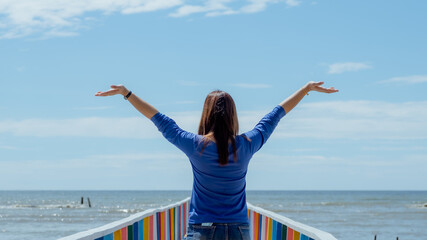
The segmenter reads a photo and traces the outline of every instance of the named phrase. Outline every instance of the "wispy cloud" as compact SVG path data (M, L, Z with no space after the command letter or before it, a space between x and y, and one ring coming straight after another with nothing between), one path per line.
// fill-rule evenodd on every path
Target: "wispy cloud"
M0 145L0 149L11 150L17 150L18 148L13 146L5 145Z
M147 127L148 124L140 118L77 118L75 119L29 119L17 121L6 120L0 122L0 132L5 133L10 133L17 136L51 137L63 136L72 137L110 137L127 138L125 131L132 127L133 136L137 138L150 138L156 135L156 132L153 126Z
M161 153L157 152L151 153L143 152L145 153L123 154L95 155L83 156L70 159L55 159L54 161L42 159L20 160L19 161L6 159L0 160L0 189L41 189L68 189L67 186L71 188L88 189L150 189L154 190L165 189L191 189L191 184L192 178L191 171L191 167L185 155L180 153ZM33 180L30 182L22 182L17 172ZM153 179L156 181L144 181L144 179ZM80 176L76 180L76 172Z
M300 5L301 2L297 0L287 0L285 1L287 5L292 7Z
M328 73L331 74L338 74L346 72L353 72L372 68L372 66L368 64L359 62L344 62L342 63L336 63L329 65L329 68Z
M255 154L249 166L249 173L247 179L247 183L248 189L265 189L266 183L269 189L332 189L373 189L417 189L424 190L425 186L419 182L425 182L423 171L427 166L426 161L427 154L421 154L418 156L412 156L407 154L390 158L385 158L381 156L375 155L369 157L357 155L348 156L348 154L343 156L331 155L306 155L270 154L262 152ZM295 182L289 183L283 180L283 175L287 179L298 178L302 172L311 177ZM395 176L401 176L397 182ZM379 173L378 169L383 169Z
M175 17L182 17L190 15L196 13L204 13L206 17L211 17L223 15L256 13L263 11L271 4L279 3L284 2L286 6L290 7L294 7L299 5L301 1L293 0L253 0L241 1L238 3L244 3L241 6L231 7L229 3L233 1L227 0L207 0L204 4L200 5L192 5L186 4L177 9L176 11L170 14L170 16Z
M212 8L209 6L204 6L188 5L184 5L186 6L182 6L179 8L174 12L170 14L169 15L169 16L174 17L182 17L190 15L196 13L206 12L215 10L219 10L217 9Z
M427 126L424 121L427 117L427 101L399 103L395 103L375 101L336 101L332 102L322 102L301 104L281 120L272 137L276 138L297 139L305 138L312 139L348 139L352 140L377 139L397 140L402 139L427 139ZM15 121L0 121L0 133L6 133L18 136L53 137L57 136L78 137L101 137L124 138L162 138L152 122L142 117L134 118L87 118L65 119L30 119ZM188 131L196 132L200 118L201 112L195 111L191 112L165 113L177 122L180 127ZM262 111L239 111L239 118L241 133L251 130L255 125L270 109ZM134 133L129 136L129 132Z
M426 157L426 155L420 155L416 156L408 154L405 155L405 161L401 161L400 158L394 159L389 159L385 160L380 157L363 160L355 156L338 157L338 156L308 155L294 155L274 154L262 153L255 154L251 164L256 164L257 169L264 169L268 172L268 169L281 168L294 165L307 166L316 166L333 165L336 167L340 165L345 167L352 166L352 167L359 166L377 167L394 166L399 166L404 167L409 165L426 164L420 156ZM263 160L258 162L257 163L258 159Z
M427 75L413 75L411 76L395 77L385 80L379 82L381 83L401 83L410 84L423 83L427 82Z
M285 118L286 124L279 125L276 133L276 137L285 138L302 138L325 139L348 139L352 140L373 139L401 140L416 139L427 139L427 125L424 123L427 118L427 101L413 102L395 103L376 101L335 101L333 102L321 102L304 104L298 107Z
M109 118L93 117L85 118L63 119L29 119L13 121L9 120L0 121L0 133L8 133L17 136L48 137L100 137L123 138L136 138L141 139L160 138L161 136L151 121L141 116L142 117L118 118ZM184 129L195 132L200 115L200 113L190 112L178 113L171 115L178 124ZM129 131L133 133L129 136Z
M122 13L127 14L131 14L145 12L150 12L169 8L177 6L182 4L182 0L146 0L144 1L140 1L140 3L135 6L130 6L122 10ZM131 2L136 2L134 1L133 1Z
M76 36L82 28L86 28L96 17L87 17L88 13L96 13L107 15L116 13L127 14L132 14L170 9L169 16L174 17L183 17L198 13L202 13L208 17L224 15L248 13L255 13L265 10L270 4L279 3L283 3L290 7L298 6L300 2L296 0L247 0L243 1L221 0L209 0L199 1L197 5L187 0L110 0L106 1L92 0L77 0L73 1L61 0L20 0L18 1L0 1L0 39L9 38L15 38L38 34L43 38Z
M169 15L169 16L174 17L182 17L190 15L196 13L208 13L205 15L209 16L225 15L226 14L220 14L227 12L231 14L233 12L231 8L225 5L231 1L229 0L207 0L209 1L205 1L203 5L193 5L187 4L180 7L174 12L170 14ZM217 13L216 14L212 15L213 13Z
M205 17L214 17L218 16L227 15L237 14L240 13L236 11L231 9L226 9L228 10L220 11L213 11L206 13Z
M174 7L182 4L182 0L111 0L107 1L89 0L84 1L50 0L21 0L19 1L0 1L0 20L3 24L0 27L0 38L16 38L42 32L43 37L56 36L73 36L77 34L79 29L89 20L83 14L97 12L103 14L109 14L117 12L124 14L155 11Z
M267 8L268 4L270 4L282 2L283 1L277 0L249 0L250 4L248 4L240 8L239 12L244 13L254 13L258 12L263 11ZM300 3L300 1L296 0L285 0L284 3L289 7L294 7L299 5Z
M239 83L237 84L233 84L233 86L241 88L257 89L264 88L271 88L272 86L268 84L264 84L250 83Z
M275 2L277 1L261 0L249 0L250 4L243 6L240 10L240 12L247 13L254 13L262 11L264 11L267 6L268 3L271 2Z

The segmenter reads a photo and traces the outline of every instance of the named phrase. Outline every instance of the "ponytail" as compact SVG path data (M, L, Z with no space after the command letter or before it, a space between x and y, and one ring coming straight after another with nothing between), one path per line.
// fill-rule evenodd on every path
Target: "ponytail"
M228 162L229 149L228 144L231 140L234 161L237 161L235 138L238 132L238 126L236 110L234 102L230 95L222 91L215 91L210 93L206 99L199 128L199 134L202 135L212 134L216 142L218 154L218 160L220 165L226 165ZM204 136L203 143L203 147L201 151L201 154L209 142L208 138Z
M233 134L230 130L231 129L229 115L227 115L225 109L227 109L224 97L220 97L217 102L215 108L214 117L213 134L216 141L219 158L220 165L226 165L228 162L228 157L229 153L228 146L228 142L231 141L233 149L233 153L234 161L238 160L237 159L235 140Z

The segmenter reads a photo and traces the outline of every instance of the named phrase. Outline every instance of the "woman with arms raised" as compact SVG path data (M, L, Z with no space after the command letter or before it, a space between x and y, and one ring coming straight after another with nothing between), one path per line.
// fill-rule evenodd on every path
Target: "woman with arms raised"
M110 90L96 93L95 96L109 96L121 94L140 112L154 123L166 139L185 153L190 161L193 173L193 185L189 211L187 240L206 239L249 239L249 225L246 202L246 183L245 179L249 162L255 152L260 149L272 133L281 118L291 111L309 91L315 91L327 93L333 93L339 91L332 87L328 88L322 87L323 82L309 82L274 108L271 112L264 116L256 126L251 131L238 135L239 126L235 104L231 96L227 93L219 90L209 93L205 101L197 135L181 129L172 119L159 112L152 106L121 85L112 85Z

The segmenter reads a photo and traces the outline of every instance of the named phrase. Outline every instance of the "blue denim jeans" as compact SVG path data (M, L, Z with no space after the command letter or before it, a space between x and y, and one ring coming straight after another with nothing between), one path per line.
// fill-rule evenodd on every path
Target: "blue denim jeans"
M206 224L189 224L187 231L187 235L186 240L250 240L249 224L245 223L214 223L210 226L206 226Z

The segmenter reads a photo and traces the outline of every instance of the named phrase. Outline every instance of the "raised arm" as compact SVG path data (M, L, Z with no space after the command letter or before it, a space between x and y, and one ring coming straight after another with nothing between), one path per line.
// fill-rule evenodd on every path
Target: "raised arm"
M327 89L321 86L324 82L309 82L293 94L278 105L269 113L263 117L260 121L254 128L254 129L243 134L251 140L249 142L250 146L251 154L253 154L259 150L267 140L270 136L278 124L281 118L295 107L301 100L309 91L315 91L329 93L337 92L337 90L332 87Z
M128 97L128 101L141 113L145 116L150 119L159 111L153 107L153 106L141 99L133 93L130 93L132 94ZM124 96L128 95L130 91L125 87L122 85L111 85L111 89L107 91L103 92L98 92L94 95L97 96L108 96L117 95L119 94Z
M333 88L334 87L326 88L325 88L321 86L324 82L316 82L312 81L310 82L309 82L290 96L279 104L285 110L286 114L290 112L302 99L304 96L308 95L308 92L313 91L328 93L332 93L337 92L339 91Z

